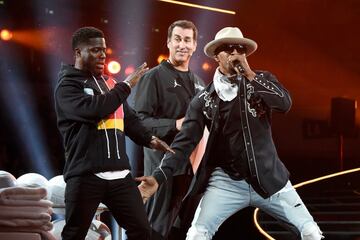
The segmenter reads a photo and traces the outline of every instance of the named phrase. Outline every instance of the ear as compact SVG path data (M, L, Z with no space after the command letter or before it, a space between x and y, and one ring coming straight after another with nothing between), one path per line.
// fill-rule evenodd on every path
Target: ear
M75 51L75 57L77 58L81 57L81 49L80 48L76 48Z
M213 57L216 62L219 62L219 57L218 59L217 55L216 55Z

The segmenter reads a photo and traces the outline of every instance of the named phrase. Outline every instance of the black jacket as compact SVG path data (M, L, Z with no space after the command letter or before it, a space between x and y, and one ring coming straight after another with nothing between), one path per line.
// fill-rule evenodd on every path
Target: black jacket
M158 137L170 144L171 144L177 132L176 125L176 119L179 119L185 116L186 110L191 100L203 87L203 81L196 75L189 70L189 82L183 82L177 70L169 63L167 61L163 61L157 66L148 71L142 78L136 86L136 94L134 98L134 109L138 112L140 117L145 122L146 126L151 128L152 132Z
M240 83L239 93L240 103L241 126L244 137L246 158L250 169L250 176L247 180L261 196L265 198L270 196L281 189L287 183L289 176L288 171L279 158L272 138L271 127L271 114L272 110L281 112L285 112L289 110L291 105L291 99L288 92L277 80L270 72L256 71L257 75L253 81L243 80ZM193 194L204 191L206 186L209 174L216 165L216 160L211 157L217 154L212 154L214 141L219 129L219 97L214 89L213 82L202 91L196 95L190 104L181 131L177 134L171 147L175 150L176 154L167 153L160 165L153 175L159 183L163 182L174 170L174 166L188 157L203 135L203 130L206 125L210 132L205 152L202 161L194 179L191 193Z
M66 180L74 176L90 173L130 169L129 161L125 151L125 134L127 135L138 144L143 145L148 145L151 140L151 132L144 127L134 111L127 105L126 100L131 90L125 83L116 83L113 89L109 90L104 80L109 79L106 77L95 80L91 74L77 69L69 65L62 65L59 75L59 79L55 91L55 108L57 116L57 122L58 128L63 138L63 142L65 150L65 156L64 179ZM121 122L122 128L104 125L106 120L123 104L123 119L114 117L116 122Z

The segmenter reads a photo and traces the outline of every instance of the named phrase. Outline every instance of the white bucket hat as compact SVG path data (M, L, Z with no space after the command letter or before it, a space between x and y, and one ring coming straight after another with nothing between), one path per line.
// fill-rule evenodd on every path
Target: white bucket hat
M215 39L205 45L204 50L204 52L207 56L212 57L215 55L215 50L220 46L224 44L239 44L244 46L246 50L246 56L248 56L254 52L257 48L257 43L254 41L250 39L246 38L244 38L242 33L239 28L235 27L226 27L217 32L216 36L215 34Z

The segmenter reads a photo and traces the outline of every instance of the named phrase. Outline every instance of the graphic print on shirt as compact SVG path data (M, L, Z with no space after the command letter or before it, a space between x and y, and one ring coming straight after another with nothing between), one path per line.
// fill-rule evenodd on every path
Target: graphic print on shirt
M121 105L115 112L109 115L106 119L102 119L98 124L98 128L99 130L108 129L117 129L123 131L124 131L124 118L123 105ZM109 89L110 90L114 87L116 83L114 79L110 77L105 81L105 82Z
M250 103L249 101L254 92L254 88L249 82L246 86L247 90L247 99L248 101L246 102L247 106L248 112L250 112L253 117L257 117L257 114L255 109L253 108L251 108Z
M212 113L214 106L214 100L211 96L209 92L205 91L199 95L198 98L203 98L203 99L205 102L204 106L203 113L207 119L212 120Z
M178 87L177 86L181 87L181 85L177 83L176 79L174 79L174 88Z

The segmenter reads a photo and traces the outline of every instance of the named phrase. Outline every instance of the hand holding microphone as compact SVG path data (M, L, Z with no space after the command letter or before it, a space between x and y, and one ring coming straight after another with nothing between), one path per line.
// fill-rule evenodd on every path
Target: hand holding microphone
M241 75L245 76L248 80L252 81L256 75L256 73L251 70L246 58L245 54L240 55L238 54L236 55L231 55L229 59L230 64L233 68L237 75Z
M245 73L245 71L241 64L239 60L236 60L232 62L232 65L234 69L237 73L237 75L239 75Z
M230 65L233 69L233 70L236 74L237 75L244 75L247 69L249 69L249 67L246 60L245 54L232 54L228 57L228 61Z

